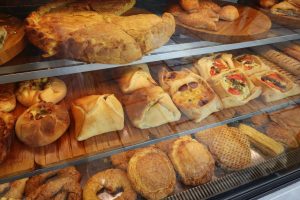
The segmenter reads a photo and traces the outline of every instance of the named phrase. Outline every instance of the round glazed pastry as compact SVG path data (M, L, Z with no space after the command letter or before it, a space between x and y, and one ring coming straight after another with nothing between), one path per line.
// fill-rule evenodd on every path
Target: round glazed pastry
M4 161L8 154L10 149L11 140L13 132L13 130L15 119L13 115L9 113L5 113L0 111L0 163Z
M49 78L44 78L33 80L21 82L16 93L17 100L23 105L27 107L29 107L34 104L43 101L47 102L51 102L55 104L62 100L66 95L67 91L67 87L63 81L57 78L53 77Z
M152 147L148 147L137 151L134 155L130 160L128 166L127 173L128 171L128 176L135 190L139 193L144 197L151 200L162 199L166 197L174 191L176 180L175 172L171 163L166 154L160 150L156 148Z
M227 21L234 21L239 18L239 13L237 8L233 6L229 5L222 7L220 13L219 11L220 19Z
M211 180L214 173L215 163L213 157L204 145L191 138L186 136L187 137L182 137L176 140L171 147L169 154L169 156L172 162L174 167L180 176L182 181L186 185L190 185L194 186L208 182Z
M4 84L0 85L0 111L7 112L9 112L15 109L16 105L16 100L14 92L14 84Z
M84 187L83 192L83 199L86 200L106 200L100 196L98 196L98 193L103 189L105 189L110 192L114 193L121 189L123 192L115 199L120 200L135 200L137 195L136 194L134 190L133 190L125 172L119 169L110 169L103 171L96 174L89 179Z
M17 120L15 128L16 134L21 141L28 145L33 147L44 146L49 144L55 141L63 135L69 126L70 122L69 115L67 109L60 105L55 105L52 103L41 102L32 106L25 111Z
M27 181L25 189L26 200L47 200L51 199L60 200L82 200L82 192L81 187L79 182L81 177L79 172L73 167L68 167L61 170L57 170L45 173L32 177Z

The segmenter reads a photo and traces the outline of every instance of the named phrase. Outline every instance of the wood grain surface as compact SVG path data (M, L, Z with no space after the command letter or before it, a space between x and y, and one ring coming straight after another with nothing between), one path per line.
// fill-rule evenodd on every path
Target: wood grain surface
M55 142L47 146L36 148L30 148L23 144L15 137L12 144L12 149L6 161L0 165L0 177L11 175L20 172L24 172L53 164L67 161L71 159L78 158L103 152L117 148L139 143L155 138L159 138L211 124L216 122L220 122L238 116L255 112L264 108L299 99L300 95L270 103L265 103L259 98L251 101L246 105L223 110L213 114L208 117L200 123L195 123L183 115L179 121L166 124L155 128L151 128L143 130L133 127L125 113L125 125L124 130L107 133L97 136L91 138L82 142L78 142L75 138L74 127L74 122L70 111L71 121L71 125L65 134ZM88 95L95 94L114 93L121 102L122 94L115 80L111 79L114 69L96 71L58 77L64 80L68 88L68 93L66 97L60 104L70 110L71 103L74 99ZM150 64L150 70L153 77L157 80L157 72L166 64L162 63ZM18 104L13 113L17 118L26 108ZM294 79L294 77L278 67L262 58L270 66L279 70Z
M9 15L3 14L0 13L0 26L4 26L7 32L7 37L4 44L3 48L0 49L0 65L1 65L7 62L13 58L17 55L25 48L26 44L24 26L22 21L16 18Z
M189 32L191 32L195 35L204 40L223 43L232 43L253 40L264 38L267 34L272 25L271 21L268 16L257 10L250 7L236 5L239 11L240 17L236 20L232 22L225 21L221 20L217 23L217 31L209 31L204 29L194 28L186 25L180 22L176 18L176 23L181 29L185 29Z

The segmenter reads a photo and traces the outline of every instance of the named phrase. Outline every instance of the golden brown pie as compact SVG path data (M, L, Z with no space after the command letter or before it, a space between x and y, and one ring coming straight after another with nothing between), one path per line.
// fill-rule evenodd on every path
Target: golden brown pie
M149 147L139 150L134 155L130 160L128 167L128 176L135 190L147 199L154 200L162 199L166 197L174 191L176 180L175 172L171 163L166 154L160 150L153 147Z
M182 181L186 185L190 185L194 186L205 183L211 180L214 173L214 160L212 156L205 146L193 139L189 137L183 137L176 140L171 147L169 154L169 156L172 162L174 167L180 176Z
M251 163L251 159L250 144L245 134L241 133L238 128L232 127L222 126L214 129L210 131L203 131L196 134L196 138L201 142L208 146L209 149L216 159L223 167L234 170L242 169L246 167Z
M152 50L161 46L167 42L175 30L175 22L173 16L167 13L163 14L162 17L152 14L143 14L128 16L119 16L111 14L100 14L89 7L86 9L80 4L78 9L74 6L70 8L66 7L67 5L62 2L58 2L48 4L42 7L37 11L30 14L26 21L27 23L26 29L29 40L36 46L44 51L48 57L56 55L60 57L65 57L89 62L108 63L128 63L138 59ZM100 10L104 7L98 7L94 10Z

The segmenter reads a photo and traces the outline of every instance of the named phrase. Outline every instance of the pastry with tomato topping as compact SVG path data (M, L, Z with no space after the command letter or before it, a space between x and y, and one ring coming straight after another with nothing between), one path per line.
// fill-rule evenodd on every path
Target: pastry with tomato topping
M194 65L194 67L202 77L206 80L212 79L213 78L217 75L225 71L227 71L234 68L234 62L233 64L232 54L222 53L221 54L211 55L213 56L204 57L198 60Z
M245 71L243 72L247 75L251 75L255 73L267 70L270 70L270 68L257 56L249 54L244 54L234 58L234 63L237 68L240 68Z
M16 93L17 100L23 105L27 107L29 107L33 105L42 101L54 103L55 104L59 102L65 97L67 92L67 88L64 82L61 80L57 78L53 77L49 78L43 78L32 80L21 82Z
M216 112L222 109L222 104L219 98L212 89L203 78L187 69L184 69L180 71L174 71L170 72L164 68L159 72L159 81L164 90L168 92L172 98L177 107L190 119L194 120L195 122L199 122L211 114L211 113Z
M212 79L212 86L216 93L218 94L222 101L224 108L228 108L238 106L244 105L245 104L251 100L257 98L261 93L261 87L255 86L249 78L239 69L234 69L229 71L218 75L215 79Z
M252 76L251 78L253 81L255 85L263 87L262 88L262 97L265 102L270 102L282 99L287 97L292 96L299 94L300 94L300 85L296 84L289 78L283 74L275 70L271 70L273 71L268 71L259 73Z

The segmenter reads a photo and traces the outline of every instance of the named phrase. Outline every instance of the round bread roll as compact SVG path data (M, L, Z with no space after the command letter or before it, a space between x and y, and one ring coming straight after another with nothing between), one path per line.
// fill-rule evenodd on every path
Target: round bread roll
M166 197L174 191L175 186L176 182L176 178L174 169L170 161L165 153L158 149L153 147L149 147L137 151L134 155L130 160L128 166L127 173L128 171L128 176L133 186L137 192L147 199L152 200L162 199Z
M83 192L83 200L104 200L107 198L103 198L97 193L101 192L102 189L106 189L110 192L114 193L121 189L124 191L115 199L124 200L134 200L138 197L137 196L135 192L132 188L130 182L127 177L127 175L123 170L117 169L110 169L103 171L96 174L89 179L84 187Z
M14 92L14 84L10 83L11 84L4 84L0 85L0 111L5 112L9 112L15 109L16 105L16 98Z
M0 163L2 163L4 161L8 154L10 150L10 146L13 133L13 131L15 120L14 116L12 114L3 112L0 111Z
M239 13L237 8L231 5L227 5L227 6L222 7L221 12L220 10L219 15L220 19L227 21L234 21L239 18Z
M49 78L44 78L27 81L21 82L18 89L16 93L17 100L23 105L27 107L29 107L39 102L43 101L47 102L51 102L55 104L62 100L66 95L67 91L67 87L63 81L57 78L53 77Z
M69 126L70 120L69 115L67 109L60 105L55 105L52 103L41 102L34 105L29 108L23 113L21 115L17 120L15 128L16 134L21 141L30 146L33 147L45 146L55 141L63 135Z

